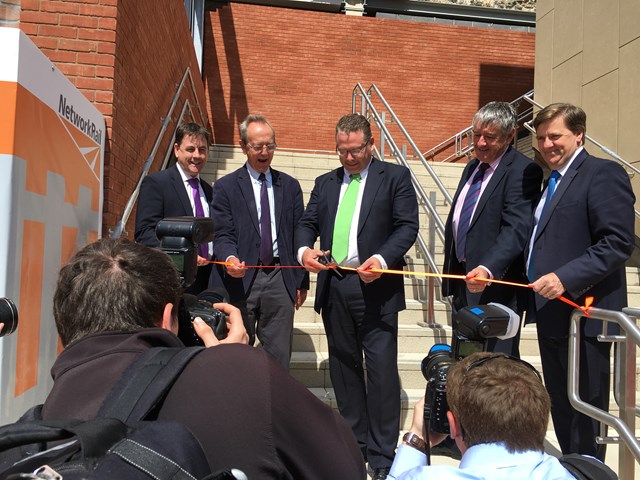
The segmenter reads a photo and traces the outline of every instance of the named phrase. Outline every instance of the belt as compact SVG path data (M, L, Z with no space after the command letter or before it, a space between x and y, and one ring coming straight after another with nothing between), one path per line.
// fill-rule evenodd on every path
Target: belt
M269 266L280 265L280 257L276 256L274 256L270 264L264 266ZM265 265L261 262L259 262L260 265Z

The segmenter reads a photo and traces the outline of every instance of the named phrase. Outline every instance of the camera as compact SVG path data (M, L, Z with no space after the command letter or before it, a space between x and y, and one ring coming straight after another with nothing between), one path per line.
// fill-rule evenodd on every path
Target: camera
M172 259L178 269L183 289L188 287L195 281L197 269L197 244L210 242L214 236L214 227L213 222L210 218L198 217L169 217L161 220L156 227L156 235L160 240L160 249ZM203 345L202 340L197 336L192 323L195 318L199 317L212 328L217 338L222 339L226 338L227 333L226 318L225 314L211 305L215 302L227 302L226 293L216 290L205 290L197 296L189 294L183 294L178 307L178 337L187 346Z
M5 297L0 297L0 323L4 324L3 328L0 331L0 337L11 334L16 331L18 324L18 311L16 305L9 299Z
M448 421L446 415L449 409L446 397L446 385L449 368L456 362L467 356L480 351L486 351L489 338L507 339L515 336L519 328L520 318L514 311L503 305L495 303L462 308L457 315L458 324L453 333L452 346L441 344L434 345L422 362L421 367L423 375L427 382L425 394L424 420L430 431L437 433L446 434L450 433Z

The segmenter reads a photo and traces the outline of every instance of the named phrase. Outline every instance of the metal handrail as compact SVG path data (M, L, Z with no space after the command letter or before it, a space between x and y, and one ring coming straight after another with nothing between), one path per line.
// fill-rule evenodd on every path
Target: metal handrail
M626 313L596 308L589 309L590 318L603 320L603 333L597 337L600 342L617 342L619 347L615 350L617 371L615 389L618 393L616 397L621 415L617 417L582 400L579 395L580 349L580 324L585 312L576 308L572 313L570 319L568 373L567 387L570 402L576 410L615 429L620 437L611 437L602 435L597 438L598 443L615 443L621 446L618 453L619 460L618 475L621 480L630 480L634 478L635 461L640 462L640 442L635 436L636 405L635 401L636 387L636 346L640 344L640 329L627 313L640 317L640 309L623 309ZM619 324L622 330L621 335L607 335L607 321Z
M142 181L148 174L169 124L171 121L171 116L177 104L187 79L189 79L191 88L200 117L201 121L205 118L199 103L197 94L195 88L195 83L191 74L190 67L186 67L185 71L177 87L170 106L166 115L162 120L162 124L151 151L145 161L136 186L129 199L126 205L122 216L110 234L111 238L119 238L122 234L132 212L137 199ZM189 100L186 99L177 123L179 124L184 115L186 108L190 110L192 118L193 114ZM163 168L166 166L170 153L169 149L169 153L164 155Z
M453 144L454 148L454 152L439 162L450 162L464 156L469 156L473 150L472 137L472 126L469 126L440 143L422 154L426 158L430 158L434 160L435 155L439 152L448 148ZM509 103L516 108L523 100L528 101L533 94L533 90L529 91ZM533 111L532 107L518 114L518 122L531 115ZM466 145L464 145L466 138Z

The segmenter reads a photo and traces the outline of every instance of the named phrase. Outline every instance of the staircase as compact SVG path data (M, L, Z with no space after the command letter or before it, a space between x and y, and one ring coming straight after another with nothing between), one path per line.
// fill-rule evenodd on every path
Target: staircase
M421 361L434 343L450 343L451 335L449 306L440 298L438 291L434 304L435 326L427 327L427 278L406 275L405 282L407 309L399 313L399 346L398 365L401 381L403 410L401 419L402 429L407 429L411 421L413 404L424 394L425 382L420 369ZM291 374L305 385L317 396L336 409L336 404L329 376L327 343L321 318L313 309L316 275L311 273L311 284L307 300L295 317ZM333 152L324 154L292 152L278 150L274 156L272 167L298 179L302 187L306 206L316 177L338 166L339 161ZM209 160L203 172L203 177L210 183L244 165L245 158L240 149L236 147L216 146L211 149ZM527 326L522 333L520 349L524 359L541 370L535 327ZM464 165L452 163L434 163L434 168L449 191L453 192L457 186ZM640 306L640 276L636 268L628 268L627 275L629 286L629 306ZM407 270L425 271L426 265L414 246L407 254ZM444 222L449 209L442 201L436 208ZM424 228L427 223L425 216L421 213L422 234L426 236ZM427 175L420 180L425 189L429 189ZM438 266L443 264L443 256L441 252L436 255Z

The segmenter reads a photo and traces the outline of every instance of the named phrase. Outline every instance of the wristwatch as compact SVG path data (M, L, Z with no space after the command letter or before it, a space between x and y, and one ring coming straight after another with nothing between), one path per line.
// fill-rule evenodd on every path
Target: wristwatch
M422 452L426 452L426 444L424 440L416 434L412 432L406 432L403 437L403 442L412 447Z

